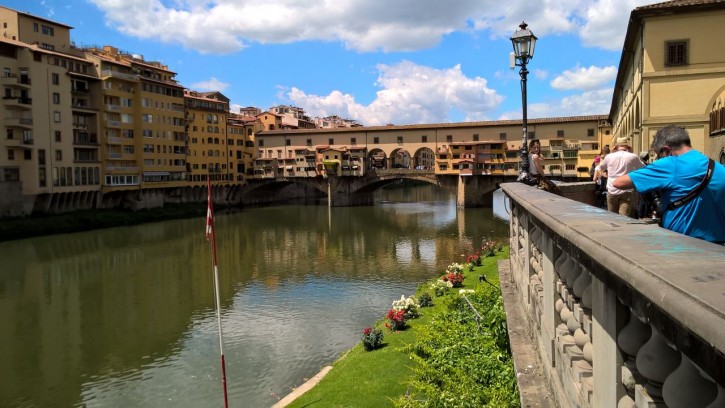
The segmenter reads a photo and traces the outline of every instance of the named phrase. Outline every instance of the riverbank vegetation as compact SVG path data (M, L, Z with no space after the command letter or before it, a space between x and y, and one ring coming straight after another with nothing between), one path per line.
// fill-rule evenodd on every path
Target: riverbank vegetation
M100 209L75 211L68 213L53 215L42 215L19 218L9 218L0 220L0 241L14 240L46 235L70 233L128 225L134 225L152 222L174 219L190 218L204 215L207 209L205 204L194 203L192 204L167 204L162 208L132 211L128 210Z
M395 301L386 317L367 330L381 330L384 335L381 346L367 351L362 342L354 347L333 364L333 369L315 387L292 402L290 407L419 407L519 407L519 395L508 340L502 297L499 289L496 262L509 256L508 248L499 246L496 251L468 256L466 264L454 264L419 287L414 298L419 302L412 307L406 298ZM399 327L399 321L391 325L391 316L396 317L401 307L410 318L406 318L402 330L390 330ZM460 288L452 288L450 275L458 273L464 277ZM430 295L433 304L425 308L425 300Z

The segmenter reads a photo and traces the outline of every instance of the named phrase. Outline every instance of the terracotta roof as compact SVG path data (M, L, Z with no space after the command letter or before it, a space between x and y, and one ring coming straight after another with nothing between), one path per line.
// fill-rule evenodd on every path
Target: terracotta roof
M65 53L54 51L48 50L41 48L36 44L31 44L9 38L0 35L0 42L4 42L10 44L20 47L27 48L33 51L51 55L56 55L60 57L71 59L88 63L90 64L90 61L80 57Z
M669 8L687 7L705 5L714 5L720 3L725 4L725 0L673 0L669 1L646 5L635 8L635 12L643 10L668 9Z

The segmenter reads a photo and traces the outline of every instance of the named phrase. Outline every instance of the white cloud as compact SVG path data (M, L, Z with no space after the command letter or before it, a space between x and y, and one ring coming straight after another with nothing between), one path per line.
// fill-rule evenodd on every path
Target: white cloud
M546 79L548 76L548 71L540 69L533 69L532 72L536 78L541 79Z
M216 91L221 92L225 90L229 87L229 83L222 82L213 76L207 80L194 83L190 84L190 89L194 90L209 91Z
M176 43L203 53L229 53L239 51L251 43L287 43L315 40L341 42L348 48L363 52L417 50L433 47L440 42L443 36L457 31L486 30L494 37L509 37L522 19L526 19L537 36L577 32L587 45L613 49L621 47L629 13L634 7L652 1L640 0L512 0L505 2L494 0L457 0L454 6L438 0L401 0L390 2L359 0L319 1L279 0L170 0L90 0L105 14L106 23L124 34L145 39L155 39L167 43Z
M487 87L487 80L481 77L469 78L464 75L459 65L446 69L436 69L404 61L395 65L378 65L379 75L376 83L381 89L377 92L375 100L366 106L358 103L353 95L335 91L325 96L309 95L297 88L293 88L287 92L286 97L297 106L303 107L308 115L322 117L334 114L358 121L366 125L433 123L449 122L449 112L453 109L464 113L466 121L486 119L502 102L503 97L494 90Z
M590 90L597 89L616 79L617 72L617 68L613 66L600 67L592 66L586 68L578 66L570 70L566 70L560 75L553 79L550 84L554 89L561 90L570 90L574 89L583 90Z
M527 108L527 114L528 118L539 118L590 115L607 115L610 110L613 88L607 88L582 93L565 97L557 101L542 103L530 103ZM509 111L502 114L498 119L521 119L521 110L518 111Z

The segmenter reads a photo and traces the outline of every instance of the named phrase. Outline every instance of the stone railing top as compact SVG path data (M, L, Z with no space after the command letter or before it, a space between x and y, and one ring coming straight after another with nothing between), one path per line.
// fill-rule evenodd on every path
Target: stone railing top
M506 195L532 216L540 227L568 242L641 295L658 308L723 353L725 349L725 247L679 234L663 228L539 190L521 183L506 183L501 186Z

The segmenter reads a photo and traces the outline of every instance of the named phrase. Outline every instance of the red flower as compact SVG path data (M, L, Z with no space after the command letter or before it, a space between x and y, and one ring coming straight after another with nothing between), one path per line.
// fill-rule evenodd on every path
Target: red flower
M368 327L364 329L364 335L370 335L370 334L372 331L372 329Z

